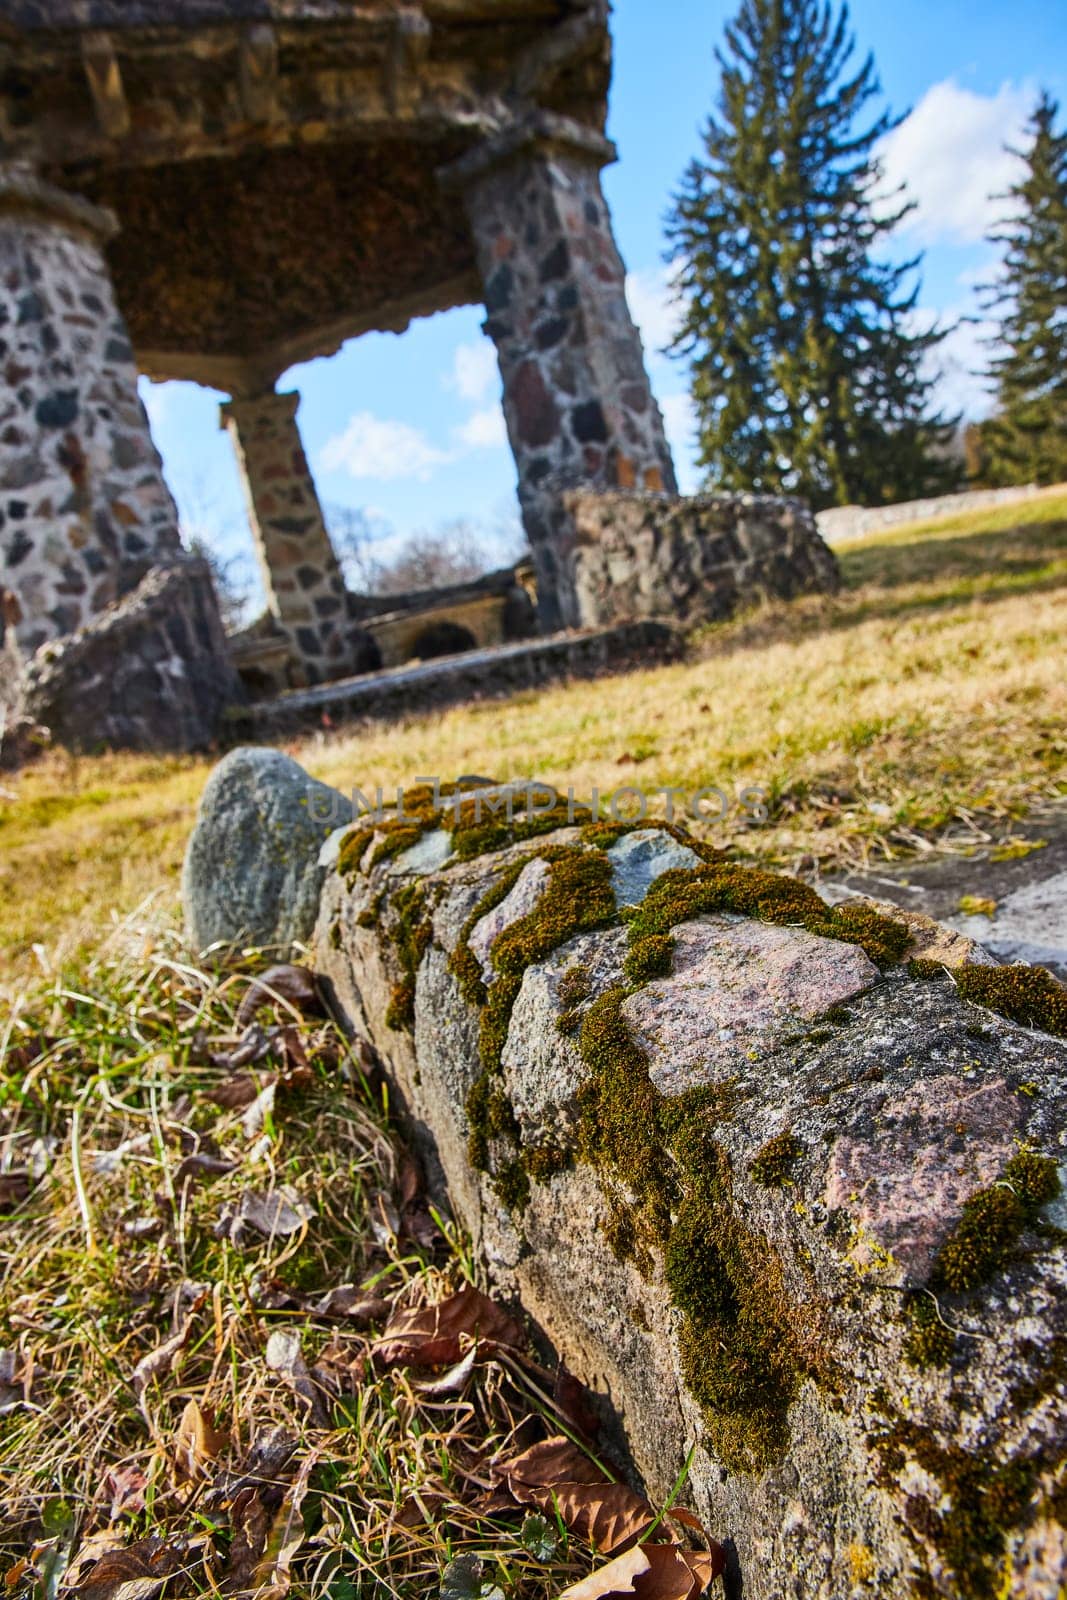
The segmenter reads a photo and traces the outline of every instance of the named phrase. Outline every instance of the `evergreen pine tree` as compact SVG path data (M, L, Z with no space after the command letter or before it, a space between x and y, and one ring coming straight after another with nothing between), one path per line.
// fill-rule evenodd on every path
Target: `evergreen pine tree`
M874 147L895 124L885 112L863 127L857 126L879 86L870 57L855 71L847 6L837 11L833 0L745 0L726 32L719 113L705 126L702 155L689 166L668 218L668 236L686 311L673 349L690 356L702 462L711 488L803 495L817 508L844 503L886 503L944 491L958 481L958 468L945 454L955 423L931 412L929 358L945 332L913 328L918 286L906 287L919 261L889 266L877 250L910 207L875 201L881 176Z
M984 475L996 484L1051 483L1067 479L1067 128L1057 132L1058 105L1044 92L1031 120L1023 176L1005 197L1018 203L1012 219L990 241L1006 246L1004 281L992 294L990 309L1000 309L998 344L1002 352L991 362L991 374L997 385L998 414L983 426Z

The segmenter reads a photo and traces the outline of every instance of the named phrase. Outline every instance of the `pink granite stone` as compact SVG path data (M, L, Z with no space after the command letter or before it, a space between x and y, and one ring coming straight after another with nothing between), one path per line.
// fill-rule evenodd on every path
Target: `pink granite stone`
M671 1095L735 1072L746 1053L771 1050L784 1035L872 985L880 974L859 946L819 937L797 927L787 927L717 914L677 927L672 976L652 982L624 1001L623 1014L637 1042L649 1053L651 1081L663 1092Z
M876 1116L876 1131L867 1139L839 1138L832 1148L824 1198L828 1208L844 1208L854 1220L856 1233L851 1253L857 1265L898 1266L910 1281L920 1281L928 1275L934 1256L957 1222L967 1197L996 1180L1015 1149L1014 1136L1025 1120L1024 1108L1003 1079L973 1084L955 1074L920 1081L906 1092L884 1104Z

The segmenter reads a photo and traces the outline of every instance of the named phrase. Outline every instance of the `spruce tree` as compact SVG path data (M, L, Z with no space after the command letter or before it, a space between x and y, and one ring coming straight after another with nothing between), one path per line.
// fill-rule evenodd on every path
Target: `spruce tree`
M837 10L832 0L744 0L717 56L722 73L719 111L705 126L702 155L690 163L667 220L670 251L686 310L673 349L690 357L702 463L711 488L801 495L817 508L844 503L880 504L941 492L958 481L958 468L945 455L955 422L932 412L930 356L945 335L941 329L915 330L918 259L894 267L881 258L880 246L911 207L876 197L882 177L874 149L895 124L886 112L861 125L867 106L881 92L870 56L855 69L847 6Z
M1003 282L992 293L989 308L999 312L998 353L990 365L997 390L997 415L982 427L984 475L995 484L1052 483L1067 479L1067 129L1057 131L1058 105L1044 92L1029 124L1024 173L1005 198L1015 202L1012 219L990 241L1006 247Z

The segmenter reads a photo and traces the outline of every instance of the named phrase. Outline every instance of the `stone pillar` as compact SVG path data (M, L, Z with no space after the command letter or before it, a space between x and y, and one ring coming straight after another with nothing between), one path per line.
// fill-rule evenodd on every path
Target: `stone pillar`
M103 248L118 226L112 214L46 183L25 166L0 163L0 586L7 592L5 607L21 653L27 657L46 642L70 634L137 585L151 566L180 554L177 517L137 390L137 371L125 324L116 305Z
M625 301L625 271L613 235L598 173L616 155L609 141L565 118L540 111L479 147L439 174L443 183L462 192L474 236L488 314L484 328L496 344L504 387L504 412L519 474L519 498L537 569L540 621L545 630L579 624L573 574L574 531L561 494L576 487L676 492L676 482L661 415L648 381L640 338Z
M221 406L222 422L232 436L243 478L250 517L270 612L289 638L298 674L309 684L343 676L351 669L351 641L346 590L341 570L330 542L296 422L299 394L270 391L247 397L235 397Z

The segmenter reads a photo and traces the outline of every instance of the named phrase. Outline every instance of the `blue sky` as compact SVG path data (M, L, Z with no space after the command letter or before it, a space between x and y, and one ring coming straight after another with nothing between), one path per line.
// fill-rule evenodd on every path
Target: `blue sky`
M1010 182L1013 166L1002 145L1016 140L1040 85L1050 88L1067 110L1067 5L1061 0L878 0L855 0L850 13L860 49L873 51L887 102L895 113L910 112L884 152L887 170L920 204L896 242L903 257L924 250L922 307L951 319L976 313L975 285L989 276L996 259L983 237L997 211L987 198ZM301 391L300 427L322 500L369 511L387 549L395 538L461 518L477 524L488 547L500 544L515 516L513 467L505 441L494 355L480 328L482 312L474 306L416 322L405 335L365 335L331 358L294 367L277 386ZM718 85L713 52L736 5L715 0L615 0L616 59L609 129L621 158L603 179L629 278L630 305L643 330L653 383L665 412L683 488L695 488L684 368L654 353L670 334L671 308L663 252L663 214L674 186L692 154ZM218 427L218 394L188 384L144 385L153 429L184 523L252 573L251 542L230 442ZM982 327L965 324L946 346L946 402L975 416L983 411L983 388L969 370L983 359Z

